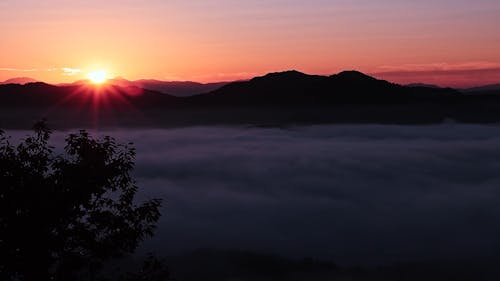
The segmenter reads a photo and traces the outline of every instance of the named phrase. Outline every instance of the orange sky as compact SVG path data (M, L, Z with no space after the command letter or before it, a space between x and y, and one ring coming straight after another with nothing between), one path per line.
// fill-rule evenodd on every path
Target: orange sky
M26 76L53 83L68 82L84 78L88 72L97 69L105 69L113 76L120 76L130 79L152 78L164 80L192 80L201 82L243 79L273 71L293 69L316 74L330 74L346 69L355 69L397 82L426 82L452 86L464 86L500 82L500 0L422 0L418 1L404 0L261 0L245 1L223 0L123 0L119 1L75 0L71 1L53 0L1 0L0 5L0 81L13 77Z

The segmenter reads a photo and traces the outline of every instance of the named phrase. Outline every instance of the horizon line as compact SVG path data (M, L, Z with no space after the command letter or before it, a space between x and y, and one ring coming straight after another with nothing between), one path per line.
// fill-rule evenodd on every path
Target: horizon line
M229 80L199 81L192 79L176 79L149 78L129 79L119 75L113 77L106 80L115 80L122 79L128 82L138 83L139 81L150 80L165 83L196 83L206 85L206 84L229 83L244 81L248 81L254 78L261 77L271 74L277 73L296 72L312 76L320 76L327 77L339 74L345 72L355 71L372 77L378 79L405 86L415 84L423 84L447 88L463 89L500 84L500 67L493 68L463 69L453 69L443 70L439 69L431 70L392 70L373 72L365 72L355 69L348 69L330 74L320 73L321 74L310 73L296 69L290 69L286 70L265 72L241 79ZM9 80L22 79L26 79L35 80L32 82L40 82L51 85L60 86L75 84L79 82L84 82L90 79L78 79L71 82L50 82L27 76L14 76L0 82L0 84L6 84ZM436 79L436 75L447 76L460 76L462 81L446 82L439 83L439 81L427 81L424 79L411 79L411 77L432 76ZM463 83L464 75L481 76L484 80L484 74L492 74L491 76L499 78L486 83L476 82ZM20 83L11 83L15 85ZM466 85L458 86L465 83Z

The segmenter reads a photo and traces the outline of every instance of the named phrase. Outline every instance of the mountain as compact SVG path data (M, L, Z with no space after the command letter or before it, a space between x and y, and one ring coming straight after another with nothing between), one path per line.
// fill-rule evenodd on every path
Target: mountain
M309 75L296 71L287 71L283 72L272 73L246 81L231 83L209 93L189 98L195 102L205 103L230 104L332 104L346 103L372 104L404 102L431 99L438 99L461 95L458 91L451 89L416 87L407 87L374 78L357 71L346 71L330 76Z
M185 97L178 97L138 87L134 81L116 79L107 84L97 86L81 81L70 85L56 86L43 83L15 84L0 85L0 127L28 125L34 120L46 117L62 127L73 126L90 126L98 123L103 126L156 126L229 125L284 126L288 124L359 123L416 124L438 123L448 120L477 123L500 122L500 94L489 92L464 93L450 88L409 87L374 78L357 71L345 71L331 76L309 75L294 70L267 74L250 80L229 83L207 93ZM154 82L147 80L144 84Z
M54 86L43 83L31 83L24 85L4 85L0 87L0 100L3 105L10 104L25 105L29 104L36 105L66 103L72 103L77 106L81 99L88 98L95 89L102 92L96 96L104 98L111 104L117 102L113 97L126 100L131 103L139 105L160 107L165 106L171 106L173 101L184 106L197 106L201 105L214 106L237 105L243 106L262 105L291 105L296 106L307 105L360 104L388 104L442 100L460 96L460 92L452 89L417 87L407 87L374 78L357 71L346 71L330 76L310 75L295 71L271 73L245 81L240 81L226 84L221 87L204 94L194 95L187 97L178 97L149 89L155 85L159 88L171 87L175 93L191 91L195 89L202 90L209 85L190 82L165 82L153 80L146 80L130 81L122 78L110 79L106 85L96 87L83 80L67 85ZM210 87L217 86L213 83Z
M117 78L108 79L106 82L107 85L110 85L122 87L136 87L136 86L133 82L120 77L115 77ZM88 79L80 79L82 80L77 80L73 82L69 83L62 83L55 85L58 86L77 86L92 85L93 83Z
M411 87L417 87L434 88L441 88L441 87L436 85L423 83L410 83L412 84L408 84L404 86Z
M493 85L488 85L477 87L465 89L462 91L468 93L489 92L500 92L500 84L491 84Z
M206 84L188 81L163 81L151 79L144 79L132 81L119 77L108 79L107 84L123 87L138 87L147 90L159 92L179 97L186 97L209 92L217 89L229 83L228 82L206 83ZM72 83L66 84L58 84L61 86L65 86L89 84L89 80L79 80Z
M132 82L135 86L150 90L169 94L174 96L183 97L191 96L199 94L213 91L229 83L228 82L206 83L207 84L188 81L163 81L147 79L143 79L141 80L137 80Z
M50 107L54 106L67 107L79 107L83 108L92 106L97 102L101 103L101 106L112 107L116 108L127 105L133 105L139 107L150 107L169 104L176 102L178 98L168 95L135 87L123 87L112 85L105 85L96 87L88 84L77 84L65 86L57 86L39 82L24 85L12 84L0 85L0 105L5 106L32 107Z
M16 78L12 78L7 80L3 82L0 82L0 85L7 84L19 84L23 85L29 83L33 83L38 82L38 81L32 78L26 77L18 77Z
M152 79L144 79L132 81L121 77L117 77L108 80L107 83L115 86L124 87L135 87L156 92L158 92L178 97L187 97L209 92L217 89L229 83L230 82L226 82L206 83L206 84L188 81L163 81ZM89 80L79 80L72 83L66 83L60 84L57 86L74 86L90 84Z

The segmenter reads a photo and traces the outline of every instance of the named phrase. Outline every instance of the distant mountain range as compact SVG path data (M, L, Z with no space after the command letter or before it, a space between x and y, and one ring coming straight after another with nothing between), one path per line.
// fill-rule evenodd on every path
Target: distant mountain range
M210 92L219 88L229 83L228 82L206 83L201 83L186 81L175 81L167 82L169 81L149 80L144 79L140 80L133 81L134 86L135 86L149 90L160 92L175 96L182 97L190 96L198 94Z
M135 87L179 97L185 97L212 92L226 85L243 81L205 83L201 83L190 81L164 81L152 79L129 80L119 77L107 80L107 84L124 87ZM455 89L464 93L494 91L500 91L500 84L494 84L492 85L487 85L470 88L460 89ZM322 78L326 76L309 75L296 71L287 71L278 73L271 73L261 77L257 77L251 80L257 80L261 78L282 76L298 74L294 78L301 78L298 76ZM27 77L16 77L0 82L0 85L11 84L20 84L22 85L30 83L40 82L42 81ZM437 89L442 87L436 85L423 83L412 83L404 86L414 88L433 88ZM80 80L70 83L54 84L57 86L74 86L87 84L91 83L87 80ZM363 74L356 71L345 71L337 75L345 75L348 73L354 73ZM362 74L367 77L372 77ZM335 75L329 76L334 77Z
M269 74L246 81L227 83L202 84L191 82L167 82L152 80L145 80L131 81L119 78L109 80L105 85L95 86L83 80L69 84L51 85L42 82L28 83L24 85L14 84L8 84L0 86L0 100L4 105L8 103L41 105L48 104L70 103L74 105L80 105L81 99L85 99L95 89L101 90L100 97L107 97L109 103L116 102L110 97L117 96L131 103L152 106L170 106L174 102L186 105L224 105L231 104L235 105L298 104L332 104L355 103L363 104L404 102L447 98L460 95L459 91L453 89L418 86L403 86L374 78L357 71L346 71L330 76L309 75L296 71L286 71ZM168 89L178 95L166 93ZM192 94L198 91L205 91L197 94Z
M84 119L114 120L126 125L133 123L170 125L207 124L261 124L359 122L366 123L434 123L452 119L459 122L500 122L500 91L494 86L463 90L422 85L403 86L374 78L357 71L346 71L330 76L309 75L296 71L286 71L269 74L249 80L229 83L201 84L190 82L167 82L152 80L129 81L124 79L113 79L104 85L96 86L80 81L67 85L51 85L39 82L22 85L16 84L0 85L0 127L9 125L14 115L25 123L28 115L31 119L41 116L52 117L65 123L77 124ZM168 88L179 96L166 94ZM199 91L206 93L192 94Z
M0 82L0 85L9 84L18 84L25 85L23 84L38 82L38 81L32 78L26 77L15 77L17 78L13 78L3 81L4 82Z
M208 92L215 90L229 83L229 82L206 83L202 83L187 81L163 81L151 79L144 79L132 81L119 77L107 80L107 84L123 87L136 87L148 90L155 91L174 96L181 97L185 97ZM81 80L71 83L59 84L59 86L72 86L89 84L89 80Z
M423 83L413 83L405 85L408 87L418 87L435 88L441 88L441 87L436 85Z
M230 82L202 83L187 81L163 81L151 79L142 79L133 81L118 77L108 80L108 83L116 86L127 87L136 87L180 97L185 97L208 92L215 90L229 83ZM22 85L30 83L41 82L35 79L27 77L18 77L9 79L0 83L0 85L11 84L18 84ZM73 86L89 84L89 80L79 80L72 83L65 83L57 84L54 86Z
M466 89L462 90L465 92L500 92L500 84L491 84L493 85L489 85L477 87Z
M272 73L246 81L231 83L209 93L190 97L194 101L201 101L207 103L225 104L229 103L234 104L320 104L333 104L356 103L361 104L406 102L420 100L444 98L461 95L457 90L445 88L408 87L376 79L357 71L346 71L330 76L309 75L295 71Z
M111 85L107 85L96 87L92 85L86 84L59 86L52 85L41 82L36 82L23 85L15 84L10 84L0 85L0 106L35 107L50 107L55 106L83 108L87 106L93 106L97 103L104 103L109 107L113 107L117 108L126 104L133 105L139 107L158 105L159 106L164 106L174 101L180 100L180 98L157 92L142 89L134 86L126 87Z

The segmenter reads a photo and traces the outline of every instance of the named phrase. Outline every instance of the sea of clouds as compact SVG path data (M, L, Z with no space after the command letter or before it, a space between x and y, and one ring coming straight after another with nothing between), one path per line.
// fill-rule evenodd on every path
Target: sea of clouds
M270 253L294 257L310 257L335 260L340 263L379 263L410 260L481 258L498 255L500 251L500 145L500 126L446 124L429 126L339 125L279 128L237 127L198 127L174 129L114 130L97 132L103 135L111 135L124 142L133 141L137 150L135 175L140 189L140 198L163 198L162 216L155 237L145 242L141 250L173 255L200 248L237 249ZM57 132L52 141L56 144L61 143L66 132Z

